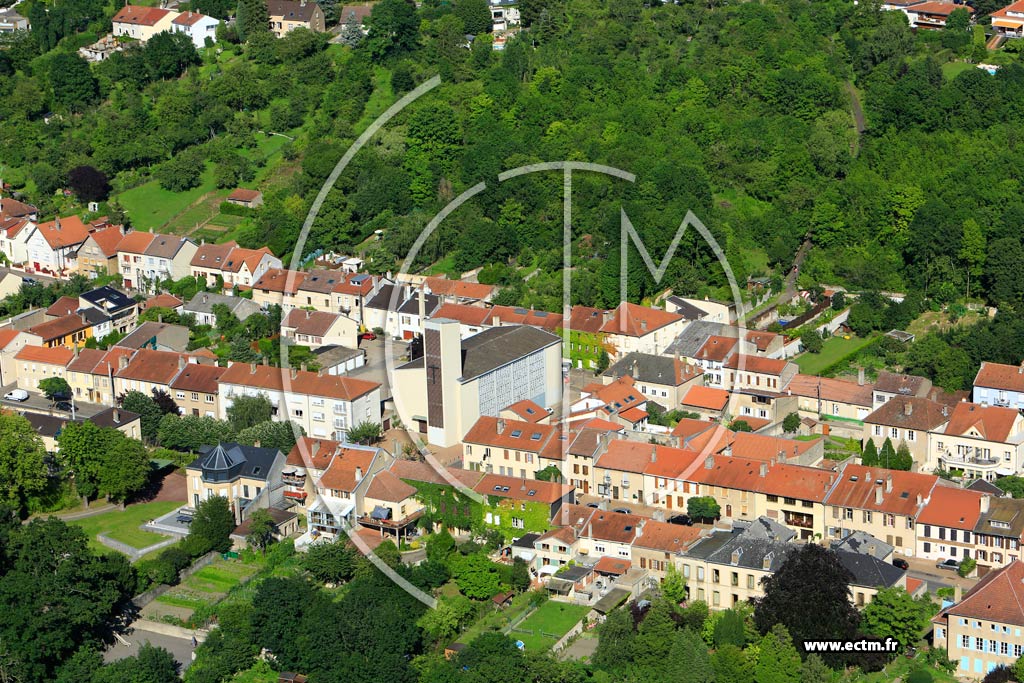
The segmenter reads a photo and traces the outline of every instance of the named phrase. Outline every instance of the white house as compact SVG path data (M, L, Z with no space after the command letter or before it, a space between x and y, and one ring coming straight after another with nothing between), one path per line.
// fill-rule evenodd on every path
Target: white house
M189 11L178 14L171 22L171 31L175 33L183 33L189 36L196 48L204 48L207 37L215 41L215 34L219 21L211 17L196 12Z

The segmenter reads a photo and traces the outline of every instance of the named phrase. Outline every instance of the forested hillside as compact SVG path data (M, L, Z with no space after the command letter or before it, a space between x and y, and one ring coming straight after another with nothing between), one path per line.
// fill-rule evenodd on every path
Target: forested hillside
M110 26L93 3L75 0L78 17L15 40L0 56L0 143L4 180L24 187L28 198L53 211L70 168L96 166L111 179L113 213L120 193L154 178L173 192L198 186L203 173L214 173L223 188L255 177L257 131L286 131L296 138L263 177L266 204L237 236L243 243L285 253L293 244L313 196L348 144L396 97L438 72L445 82L392 122L356 158L326 202L306 247L351 251L381 228L384 241L370 244L371 266L380 271L396 268L429 218L460 192L485 179L491 187L450 217L427 244L417 264L457 272L494 263L481 278L506 284L503 303L560 307L562 206L560 178L538 173L499 185L497 172L531 162L568 159L606 163L636 173L637 183L578 173L573 193L576 267L573 302L612 307L618 299L618 242L621 205L659 261L688 208L718 235L738 276L786 271L805 235L815 243L801 273L806 282L843 283L855 289L912 290L948 301L971 293L995 302L1019 299L1024 283L1017 275L1024 217L1020 131L1024 129L1024 69L1015 55L999 53L1005 65L994 76L967 65L952 79L942 64L957 56L985 57L968 29L914 37L901 13L879 11L876 3L836 0L644 6L640 0L531 0L522 7L529 30L497 52L483 33L466 49L464 33L478 33L487 7L478 0L426 4L418 10L400 0L381 0L373 10L369 36L355 47L327 44L326 37L299 30L277 41L257 23L218 30L218 46L195 51L186 41L156 40L90 67L73 52ZM685 292L720 294L725 277L691 230L663 283ZM639 259L633 259L630 297L639 299L657 289ZM863 107L865 130L858 134L852 97Z

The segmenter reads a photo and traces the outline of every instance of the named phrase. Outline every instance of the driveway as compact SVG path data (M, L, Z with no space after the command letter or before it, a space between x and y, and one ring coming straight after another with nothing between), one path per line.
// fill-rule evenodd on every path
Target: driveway
M121 636L129 643L125 645L118 641L104 652L104 661L109 663L137 655L141 645L148 643L156 647L161 647L169 651L179 665L182 672L191 664L193 650L191 638L179 637L152 632L136 627Z

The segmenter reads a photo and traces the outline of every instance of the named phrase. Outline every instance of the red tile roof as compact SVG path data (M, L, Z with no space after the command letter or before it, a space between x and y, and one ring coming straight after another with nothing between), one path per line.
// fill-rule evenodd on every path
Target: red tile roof
M92 232L90 236L100 249L103 254L108 258L115 256L117 252L117 248L123 238L122 228L119 226L111 226Z
M261 196L261 192L252 189L238 188L231 192L227 200L234 200L246 202L250 202Z
M623 419L635 424L647 418L649 415L646 411L638 407L631 407L619 412L619 416Z
M204 18L203 14L196 12L189 11L187 12L181 12L171 23L184 26L191 26L197 23Z
M6 348L18 335L21 331L7 328L0 330L0 349Z
M692 386L681 400L681 405L719 411L724 409L729 399L729 392L725 390L710 387L700 386Z
M349 492L353 491L357 485L368 474L370 466L376 454L376 450L370 450L343 448L339 451L336 451L329 465L317 483L320 488L333 489Z
M798 440L758 434L747 432L736 432L731 445L732 453L738 456L762 460L769 460L777 458L781 452L786 459L798 456L813 448L820 443L821 438L810 440Z
M77 297L66 296L62 296L55 302L51 306L46 309L46 315L51 316L65 316L71 313L77 312L79 305L79 301Z
M286 458L286 465L298 467L306 467L316 470L324 470L330 463L332 457L340 442L328 439L303 436L298 439Z
M70 372L92 373L97 364L101 361L106 354L103 350L96 349L82 348L77 355L67 366L67 370Z
M170 384L171 388L184 391L214 394L218 394L218 380L227 368L211 365L189 363L185 367Z
M124 23L134 25L153 26L170 13L168 10L151 7L132 5L124 5L111 20L115 23Z
M835 474L821 469L733 456L709 456L711 467L707 467L708 461L689 476L692 481L706 485L819 502L824 501L835 478Z
M602 326L601 331L612 334L637 337L641 337L673 323L684 320L683 316L662 310L658 310L623 301L614 311L607 323Z
M301 271L293 271L286 269L273 268L269 270L254 283L253 288L268 291L295 294L301 286L307 274Z
M644 522L640 531L640 536L636 537L632 545L641 548L663 551L669 553L678 553L685 549L701 536L703 532L700 527L671 524L664 522L650 520Z
M293 328L297 334L323 337L342 316L338 314L321 311L312 311L301 309L291 309L282 324L282 328Z
M152 308L167 308L174 309L184 305L182 300L170 294L163 293L146 300L141 306L142 311Z
M860 465L847 465L840 474L840 478L827 498L827 504L836 507L845 507L872 510L901 515L916 515L924 501L930 497L936 485L937 477L924 474L867 467ZM876 490L881 490L881 503L876 502ZM891 490L887 483L891 481Z
M140 349L131 358L127 366L115 371L115 376L122 379L132 380L167 385L173 380L180 370L179 361L187 361L187 356L174 352L145 349Z
M948 421L950 412L948 406L928 399L911 396L895 396L864 418L864 422L868 424L876 424L920 431L928 431L934 429Z
M268 366L234 363L220 378L220 384L230 384L280 392L287 390L293 393L327 397L333 399L350 401L365 395L380 387L379 383L355 378L336 376L298 370L292 372L294 379L289 375L289 371Z
M544 481L518 478L493 474L487 474L472 488L475 492L481 495L501 497L521 501L536 501L548 504L553 504L574 490L573 486ZM529 495L532 490L534 495Z
M525 422L535 423L544 420L549 414L547 410L528 398L509 405L504 410L512 412Z
M570 321L570 330L593 334L599 333L604 324L604 310L578 305L571 308Z
M64 346L48 347L43 347L31 345L26 345L15 355L15 359L24 361L41 363L61 366L65 368L75 355L72 350Z
M556 426L500 418L489 416L481 416L462 439L463 443L530 452L540 452L548 442L559 430Z
M967 5L957 4L950 2L941 2L933 0L913 5L907 8L907 11L918 13L934 14L947 16L957 9L964 9L973 14L974 9Z
M736 354L731 357L725 362L724 367L730 369L742 369L742 371L776 376L781 375L788 365L788 361L781 359L771 359L758 356L753 356L741 354Z
M981 515L981 501L985 494L972 490L958 488L951 486L936 486L917 519L918 524L927 524L959 529L974 530Z
M1020 16L1024 13L1024 0L1019 0L1011 4L990 14L993 19L998 18L1019 24L1024 21L1024 16ZM1017 16L1009 16L1011 12Z
M494 325L511 323L531 326L553 331L562 327L563 319L561 314L509 306L494 306L490 311L490 323Z
M89 229L78 216L70 216L65 218L59 218L54 221L38 224L37 228L51 248L56 249L81 244L89 237Z
M964 597L960 602L949 607L934 618L933 622L945 621L949 617L962 617L1020 626L1024 626L1024 564L1019 560L1015 560L1003 568L987 573Z
M471 326L481 326L489 324L491 313L490 309L466 304L446 303L439 307L437 311L433 314L432 319L446 319L455 320L464 325Z
M835 402L858 406L871 407L873 399L872 384L861 385L851 381L800 374L796 374L786 387L787 391L795 395Z
M964 436L975 434L987 441L1006 443L1015 435L1014 427L1019 416L1018 410L1009 408L990 406L983 406L972 403L959 403L953 409L944 432L946 434Z
M121 239L117 246L117 251L120 253L143 254L156 237L154 234L148 232L134 231L127 234Z
M615 558L607 556L603 556L594 566L594 571L601 573L615 575L621 575L628 572L632 565L630 560Z
M431 483L445 485L453 485L449 479L456 481L460 487L472 489L481 479L484 475L479 472L475 472L458 468L442 468L444 472L440 472L427 462L396 460L388 469L402 479L410 481Z
M215 269L221 269L231 251L238 246L236 242L232 241L220 244L210 243L200 244L196 252L190 262L190 266L197 267Z
M415 495L417 490L412 486L404 482L390 471L384 470L375 474L366 493L368 498L390 502L401 502Z
M697 351L694 357L703 360L708 360L714 362L724 362L727 357L732 354L738 344L738 340L734 337L730 337L711 335Z
M440 296L449 296L472 299L486 299L494 293L494 286L457 280L451 280L440 277L426 277L424 283L431 293Z
M229 272L240 272L243 265L247 267L250 273L254 273L257 269L260 262L268 255L273 256L272 252L266 246L259 249L250 249L239 247L232 250L227 258L223 269Z
M1024 363L1018 366L986 362L982 362L974 381L974 386L1015 391L1024 392ZM1024 5L1024 0L1017 4Z
M746 340L754 345L760 351L764 352L780 335L772 332L753 330L749 330L746 334Z
M82 320L82 316L76 313L72 313L34 326L28 329L27 332L37 336L47 342L62 339L71 334L90 328L91 324Z

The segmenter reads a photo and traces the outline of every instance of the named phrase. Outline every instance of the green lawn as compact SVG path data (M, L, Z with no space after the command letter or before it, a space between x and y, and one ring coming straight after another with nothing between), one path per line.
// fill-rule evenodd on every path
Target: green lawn
M110 549L94 540L98 533L137 549L144 548L167 539L165 535L144 531L138 528L146 522L169 512L181 506L182 502L162 501L128 506L124 511L117 510L86 518L69 522L84 529L90 539L90 543L94 548L108 550Z
M549 600L520 624L509 634L512 639L523 641L526 650L541 651L549 649L554 644L589 612L590 608L586 606L576 605ZM520 629L524 631L532 631L532 634L520 632Z
M868 344L872 342L874 338L862 338L851 335L848 340L840 336L835 336L824 341L823 348L820 354L804 353L794 359L803 374L816 375L829 366L855 353Z
M374 69L374 89L365 107L363 117L353 126L356 132L361 133L396 100L391 85L391 74L389 70L379 66Z
M495 630L501 630L508 626L512 621L528 610L535 596L529 593L523 593L513 597L511 605L501 610L488 610L484 615L469 626L456 641L462 643L468 643L483 633Z
M961 73L968 70L976 68L976 65L962 62L950 62L942 65L941 70L946 79L952 80Z
M193 189L178 193L163 189L158 182L154 180L121 193L116 198L129 215L135 228L144 230L161 228L177 215L185 211L193 203L207 193L215 190L212 164L208 164L203 174L200 185Z

